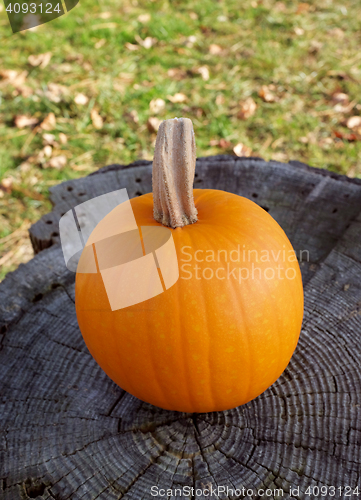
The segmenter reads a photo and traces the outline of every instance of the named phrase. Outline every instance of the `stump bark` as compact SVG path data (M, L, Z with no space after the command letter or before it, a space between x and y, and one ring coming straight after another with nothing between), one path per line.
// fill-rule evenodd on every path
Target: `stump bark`
M300 264L305 288L305 315L299 343L288 367L274 385L250 403L229 411L195 415L165 411L138 400L114 384L99 367L88 352L78 328L74 305L74 274L66 269L59 242L58 223L60 216L72 207L92 197L126 186L130 198L151 191L151 162L140 161L128 166L110 165L85 178L66 182L50 190L54 209L31 228L30 235L36 254L34 259L6 277L0 286L0 498L10 500L34 498L63 500L128 499L136 500L157 498L153 493L165 490L165 495L158 498L204 499L209 498L317 498L317 487L323 487L324 498L357 498L361 490L361 181L312 168L298 162L285 164L253 158L218 156L197 159L195 187L220 189L244 196L258 203L280 223L297 252L306 251ZM267 497L259 489L273 490Z

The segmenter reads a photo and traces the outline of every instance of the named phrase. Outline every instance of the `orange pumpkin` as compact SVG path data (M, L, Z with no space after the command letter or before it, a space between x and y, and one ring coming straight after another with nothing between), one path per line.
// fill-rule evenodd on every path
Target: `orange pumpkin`
M192 126L188 119L163 121L157 140L153 177L154 203L152 193L129 200L138 226L162 226L153 217L175 227L170 229L176 250L179 267L179 279L165 291L143 302L112 311L100 270L94 273L76 273L76 310L80 329L91 354L111 379L124 389L140 399L165 409L189 412L205 412L229 409L244 404L258 396L277 380L287 366L297 344L303 318L303 291L300 270L291 245L283 230L267 212L248 199L218 190L193 190L194 204L189 195L192 191L195 157ZM95 231L100 235L114 218L114 210L100 222Z

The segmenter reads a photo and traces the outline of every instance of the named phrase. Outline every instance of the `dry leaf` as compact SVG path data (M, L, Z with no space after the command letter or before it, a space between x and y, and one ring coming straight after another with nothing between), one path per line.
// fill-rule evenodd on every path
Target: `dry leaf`
M72 53L74 54L69 54L66 58L67 61L76 62L80 64L83 62L84 58L83 54L79 53Z
M314 54L318 53L323 46L323 43L316 40L312 40L312 41L309 48L309 52L310 54Z
M355 102L349 102L349 97L346 93L338 92L332 95L332 99L335 104L334 106L334 110L335 112L344 113L349 113L353 108L355 104Z
M220 105L224 104L225 100L224 96L222 94L218 94L216 97L216 101L215 99L216 105L220 106Z
M273 149L275 149L281 145L285 140L285 138L283 137L279 137L279 138L272 142L271 147Z
M19 166L19 168L22 173L26 173L30 171L31 169L31 163L28 161L24 161L26 162L22 162Z
M354 133L346 133L342 131L334 130L333 129L333 133L337 138L351 142L355 141L361 138L361 135L359 138L358 134ZM337 148L337 144L336 142L336 146Z
M97 49L101 48L104 44L105 46L106 40L107 39L102 38L104 39L101 39L95 43L94 47Z
M84 62L83 67L85 71L91 71L92 69L92 67L90 63L88 62Z
M149 131L152 132L157 132L159 128L161 122L162 121L155 117L150 117L147 122L147 126Z
M181 93L177 93L173 95L174 96L168 95L166 96L168 100L172 102L173 103L181 103L186 101L187 100L187 96L185 94Z
M44 133L42 137L43 139L43 144L46 145L54 145L55 141L55 135L48 133Z
M80 93L76 95L74 99L74 102L79 105L85 105L87 104L89 100L87 96L82 93Z
M130 119L136 124L140 123L139 122L139 118L138 114L136 110L131 110L129 114Z
M137 35L135 35L135 38L139 45L140 45L146 49L150 49L155 43L157 40L156 38L148 37L147 37L143 40L142 38Z
M345 32L341 29L337 27L332 29L328 32L328 35L333 38L342 39L345 37Z
M251 148L250 148L245 145L241 143L238 143L235 147L234 145L233 151L236 155L240 157L244 156L247 157L251 156L252 152Z
M254 114L256 110L257 106L255 102L252 97L248 97L245 101L240 101L240 104L241 108L237 115L237 117L243 120L245 120L254 115Z
M59 103L64 95L68 92L68 90L65 86L50 82L47 86L47 90L44 92L44 96L52 102L57 103Z
M0 70L0 75L4 83L8 83L16 87L19 87L23 85L26 79L28 72L24 71L20 73L18 71L14 70Z
M128 41L125 45L126 48L131 51L135 51L139 49L139 46L131 43L129 42Z
M148 13L143 13L145 14L140 14L137 19L140 23L146 23L150 21L151 19L151 15Z
M52 53L50 52L46 52L46 53L35 55L31 55L28 57L28 61L31 65L35 67L38 66L41 68L45 68L49 63L51 59L52 55Z
M187 77L187 73L186 71L179 68L170 68L167 73L169 77L174 79L177 80L182 80Z
M195 43L196 43L197 39L197 37L193 35L192 35L188 37L187 37L184 43L185 46L189 48L192 48Z
M209 70L207 66L202 66L200 67L195 69L194 72L200 74L202 78L204 81L208 81L210 77L209 72Z
M304 33L304 29L303 29L299 27L295 27L294 30L295 34L299 36L303 35Z
M279 161L279 162L283 162L288 161L288 155L282 152L274 152L276 153L272 153L272 160Z
M52 155L52 149L51 145L46 145L43 149L44 156L47 157L51 157Z
M7 193L11 193L14 179L11 177L6 177L8 178L3 178L0 183L0 189Z
M279 1L275 3L274 8L276 11L281 12L285 12L287 10L286 6L283 2Z
M228 20L227 16L223 15L221 15L217 17L217 21L220 22L227 22Z
M157 114L164 110L166 104L164 100L160 98L158 98L150 101L149 106L150 112L153 114Z
M332 99L335 103L339 104L339 103L344 105L349 103L349 96L346 94L341 92L337 92L332 95Z
M335 143L331 137L326 137L321 139L318 144L319 146L325 149L327 149Z
M361 116L353 116L348 119L346 124L347 128L351 129L355 129L361 127Z
M310 7L311 6L307 3L299 3L297 7L296 15L297 14L301 14L305 12L309 11Z
M65 144L67 143L67 137L64 133L60 132L62 133L59 133L59 139L60 143L64 145Z
M276 97L274 95L270 90L268 86L264 85L263 85L259 91L258 94L265 102L274 102L276 101Z
M192 20L196 20L198 19L198 15L194 12L190 12L189 15L189 16Z
M60 155L50 159L49 164L50 167L52 168L59 169L63 168L66 164L67 163L67 159L65 155Z
M209 47L209 53L212 55L218 55L222 54L223 50L219 45L215 44L211 44Z
M110 12L103 12L98 16L102 19L109 19L112 15L112 13Z
M65 63L58 65L54 65L53 67L59 71L61 71L65 73L69 73L71 72L73 68L71 64L69 63Z
M28 116L29 115L17 115L14 120L15 126L20 129L25 127L32 126L36 125L39 121L37 118Z
M98 112L94 107L91 111L91 118L93 126L96 129L101 129L103 126L103 120L101 116L100 116Z
M55 116L53 112L49 113L40 125L43 130L50 131L54 129L56 125L56 120Z
M220 139L218 144L220 148L227 149L231 147L231 142L223 138L221 139Z

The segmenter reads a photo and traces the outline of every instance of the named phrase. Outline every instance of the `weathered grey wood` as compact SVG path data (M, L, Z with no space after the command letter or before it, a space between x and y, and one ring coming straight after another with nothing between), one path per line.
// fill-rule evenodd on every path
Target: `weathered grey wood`
M88 353L78 328L74 308L74 275L67 270L55 234L60 215L81 200L126 186L130 196L150 190L150 165L142 163L128 168L111 166L90 177L65 183L53 189L54 212L41 220L30 232L37 250L53 242L52 246L38 253L33 260L7 276L0 286L0 377L1 389L0 412L0 497L9 500L32 498L65 500L70 499L151 499L151 485L166 488L220 486L232 488L284 488L283 498L299 498L289 494L289 487L300 487L300 498L316 498L305 494L307 486L361 487L361 183L298 164L288 165L260 160L213 157L198 160L198 187L212 187L242 194L265 206L285 229L296 249L310 250L310 262L301 265L305 284L305 317L299 344L287 369L275 384L254 401L231 411L193 415L165 411L139 401L112 383ZM182 499L234 498L230 495L183 495ZM334 498L350 498L345 489ZM245 494L237 498L263 498Z

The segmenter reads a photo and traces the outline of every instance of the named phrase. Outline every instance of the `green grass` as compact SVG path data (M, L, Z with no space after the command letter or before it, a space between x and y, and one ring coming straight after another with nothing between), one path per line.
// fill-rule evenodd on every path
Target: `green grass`
M0 12L0 68L28 72L25 83L30 89L28 97L0 79L0 179L13 179L12 187L0 193L0 256L10 250L1 241L25 221L34 222L52 208L47 196L49 187L64 180L85 175L106 164L114 162L127 163L139 158L152 159L155 134L148 131L147 120L153 116L148 106L152 99L163 98L166 102L166 108L155 116L161 120L184 115L194 121L198 156L232 152L233 147L240 142L252 150L253 155L285 161L293 159L350 176L361 176L361 137L359 132L352 137L345 125L348 117L361 114L360 88L361 76L361 41L359 0L345 0L341 5L334 0L312 0L307 5L292 1L277 2L269 0L240 2L235 0L215 2L126 0L121 2L105 0L100 3L81 0L79 5L68 14L32 31L12 34L5 11ZM65 154L68 162L60 171L36 160L44 146L41 129L34 135L31 128L16 129L13 118L24 113L41 121L51 112L56 116L56 126L51 132L58 144L54 154ZM257 104L256 112L246 120L239 119L240 102L251 96ZM64 85L67 90L59 102L51 102L45 94L49 83ZM347 111L337 111L332 97L337 91L347 94L352 105ZM28 56L52 52L51 62L44 68L30 66ZM261 85L270 85L276 102L264 102L258 94ZM101 129L94 128L90 114L94 106L105 121ZM165 97L179 92L187 96L187 102L174 104ZM79 92L89 98L87 105L78 105L73 100ZM10 260L10 265L4 264L0 276L17 266L20 259ZM196 69L202 66L209 68L209 79L205 81ZM147 37L152 37L154 45L147 49L138 44ZM231 144L225 148L208 144L222 138ZM221 54L211 54L209 48L212 43L223 49ZM67 135L68 143L60 144L59 133ZM138 20L145 12L150 14L150 20ZM179 76L169 76L170 69L177 69ZM137 112L138 122L134 121L130 112Z

